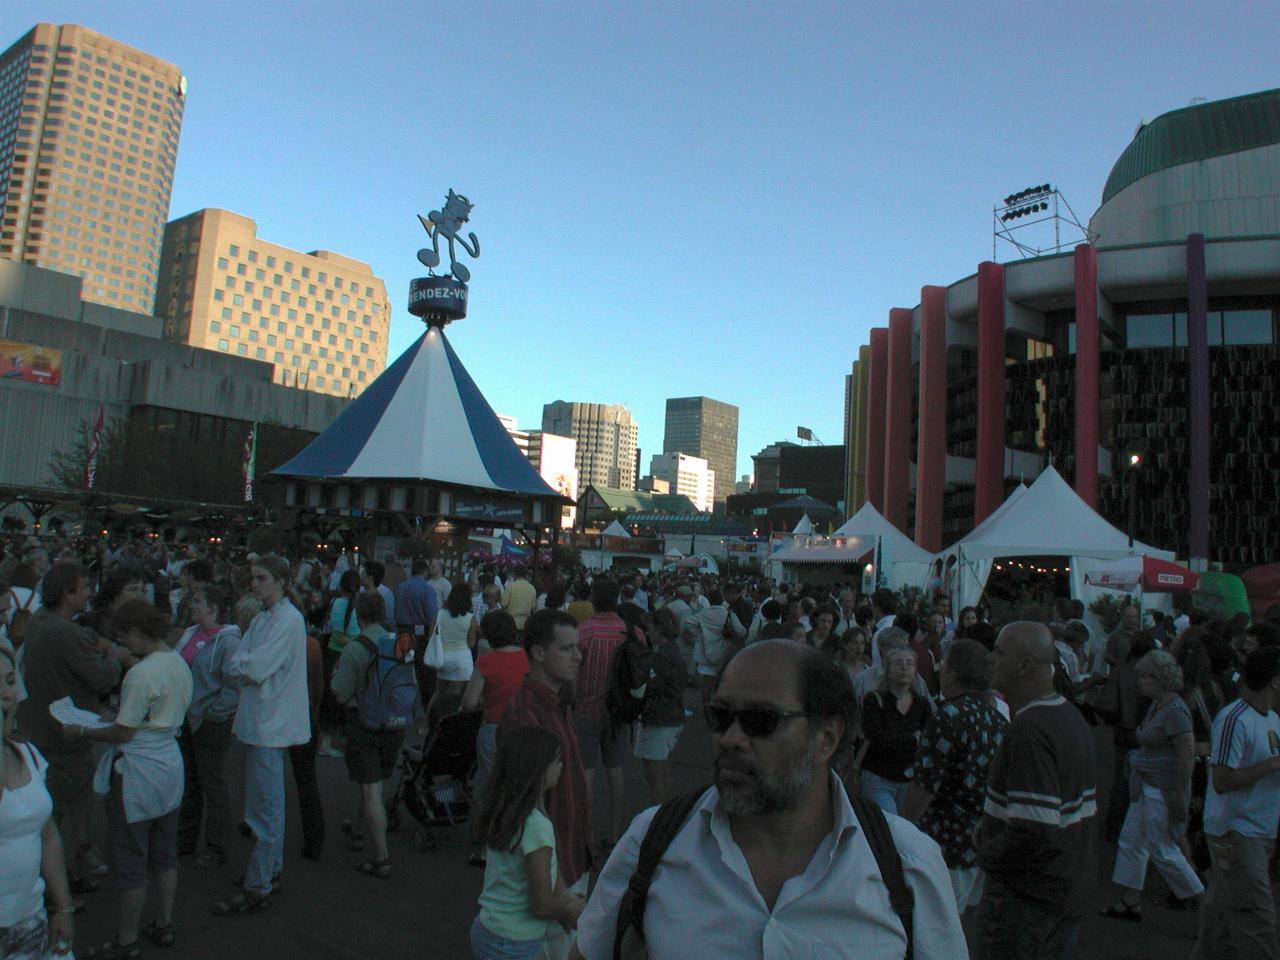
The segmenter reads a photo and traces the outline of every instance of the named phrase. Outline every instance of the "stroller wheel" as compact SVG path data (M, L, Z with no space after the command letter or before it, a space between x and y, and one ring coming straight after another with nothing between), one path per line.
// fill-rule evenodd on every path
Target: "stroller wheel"
M414 848L420 852L434 851L437 847L437 840L434 834L429 831L419 829L414 831L413 842Z

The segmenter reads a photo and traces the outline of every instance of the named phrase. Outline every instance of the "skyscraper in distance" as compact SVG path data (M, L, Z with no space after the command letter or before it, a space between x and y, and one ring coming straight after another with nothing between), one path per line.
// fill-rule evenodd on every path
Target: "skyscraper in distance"
M734 492L735 484L739 411L736 406L706 397L669 398L666 403L663 453L681 452L705 459L715 474L715 500L722 501Z
M3 210L0 257L82 277L83 299L140 313L152 314L163 230L167 219L187 82L178 67L81 26L39 23L0 55L0 202Z
M543 406L542 427L544 432L574 438L577 443L575 458L579 477L579 491L589 485L621 489L634 489L636 480L636 455L638 428L628 409L622 405L556 401Z

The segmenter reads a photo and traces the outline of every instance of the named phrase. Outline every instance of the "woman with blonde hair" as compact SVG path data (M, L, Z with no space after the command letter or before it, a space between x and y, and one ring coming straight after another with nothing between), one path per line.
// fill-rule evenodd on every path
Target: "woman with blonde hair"
M866 695L862 702L862 730L865 740L861 761L860 790L863 798L876 803L890 813L896 814L912 779L914 760L921 733L931 713L931 701L912 690L916 675L916 655L909 647L894 647L884 653L882 678L879 687Z
M1110 918L1137 921L1142 919L1141 896L1149 860L1153 860L1172 892L1170 905L1178 908L1194 903L1203 892L1203 885L1179 845L1187 830L1191 779L1195 749L1192 717L1186 701L1180 696L1184 676L1174 657L1164 650L1151 650L1135 664L1139 690L1153 702L1136 731L1138 749L1130 752L1130 804L1119 838L1113 880L1121 889L1121 899L1101 913Z

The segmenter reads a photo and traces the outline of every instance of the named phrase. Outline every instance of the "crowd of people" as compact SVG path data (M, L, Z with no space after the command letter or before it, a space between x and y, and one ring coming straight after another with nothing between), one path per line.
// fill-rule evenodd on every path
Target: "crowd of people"
M172 946L178 870L219 868L234 858L237 831L252 842L234 895L208 905L220 917L265 911L283 886L286 759L296 782L304 857L319 858L327 831L317 758L342 759L360 814L339 826L364 876L392 878L385 789L409 736L424 736L457 712L478 714L468 831L485 880L469 936L475 957L610 958L625 938L655 958L687 956L690 943L715 956L788 956L803 943L857 943L860 957L1071 958L1081 920L1094 906L1101 836L1115 841L1114 902L1102 911L1105 921L1141 922L1148 862L1165 878L1171 908L1200 911L1196 957L1280 957L1269 878L1280 805L1280 609L1263 621L1209 619L1195 609L1145 622L1135 605L1108 635L1071 598L1025 609L1007 625L935 593L908 609L894 591L678 574L451 570L437 559L296 558L132 541L82 551L62 542L11 541L0 561L0 861L0 957L138 957L143 943ZM117 893L115 936L97 947L74 943L74 915L108 878ZM675 788L670 757L687 735L710 736L712 787L689 794ZM1099 809L1094 726L1110 728L1115 771L1106 809ZM639 759L651 808L632 820L624 773ZM233 803L227 768L233 745L243 758L243 798ZM94 844L89 824L100 796L108 825L106 851Z

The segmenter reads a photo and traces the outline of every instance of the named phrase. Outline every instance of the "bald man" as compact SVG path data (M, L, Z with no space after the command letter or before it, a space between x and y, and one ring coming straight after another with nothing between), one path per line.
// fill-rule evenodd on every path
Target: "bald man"
M902 958L908 941L870 847L841 781L831 768L833 757L847 749L858 714L848 677L840 666L809 646L770 639L739 652L728 664L706 710L712 745L714 779L666 850L647 896L642 925L648 957L658 960L683 960L693 953L718 958L800 957L824 950L833 957ZM937 845L905 820L886 816L915 903L912 916L915 960L954 960L968 955L944 861ZM570 960L608 960L612 955L621 900L637 867L640 846L657 808L638 815L607 861L577 926L577 943Z
M974 838L979 864L986 873L986 888L975 919L975 959L987 960L1069 960L1073 957L1080 919L1091 907L1096 836L1095 763L1092 734L1077 709L1054 691L1053 681L1056 652L1052 634L1041 622L1021 621L1009 624L998 635L991 656L994 686L1006 698L1013 717L990 769L986 803Z

